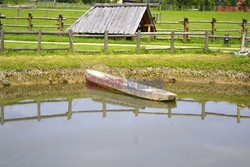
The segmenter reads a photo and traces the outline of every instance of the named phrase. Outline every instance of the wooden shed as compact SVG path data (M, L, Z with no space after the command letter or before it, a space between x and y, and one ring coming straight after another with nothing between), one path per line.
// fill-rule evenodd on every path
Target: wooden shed
M67 29L71 29L74 33L97 34L103 34L106 29L110 34L132 34L136 33L139 28L143 32L155 32L156 30L150 11L148 4L136 3L126 3L124 4L96 4Z

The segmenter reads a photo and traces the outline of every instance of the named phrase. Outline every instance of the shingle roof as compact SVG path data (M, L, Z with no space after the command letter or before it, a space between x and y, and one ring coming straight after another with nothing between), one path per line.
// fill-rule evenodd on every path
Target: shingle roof
M97 4L88 11L82 16L73 24L68 28L73 30L73 32L79 33L102 34L106 29L111 34L134 34L139 26L142 19L146 11L149 10L147 4L142 4L133 3L129 4ZM153 24L152 18L151 17L150 12L148 12L149 18L151 19L149 24Z

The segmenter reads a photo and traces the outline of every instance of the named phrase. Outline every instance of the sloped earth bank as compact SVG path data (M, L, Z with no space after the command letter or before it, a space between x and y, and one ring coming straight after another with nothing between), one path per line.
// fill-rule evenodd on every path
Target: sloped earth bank
M205 83L216 84L241 85L250 86L250 73L246 72L237 71L229 70L208 70L176 68L160 67L146 67L116 68L112 68L102 65L98 65L92 68L118 76L134 77L137 79L162 79L166 83L184 82ZM18 70L0 71L0 87L9 86L33 84L59 84L63 83L65 84L82 83L86 81L85 76L86 68L82 67L77 69L56 69L26 70L20 71Z

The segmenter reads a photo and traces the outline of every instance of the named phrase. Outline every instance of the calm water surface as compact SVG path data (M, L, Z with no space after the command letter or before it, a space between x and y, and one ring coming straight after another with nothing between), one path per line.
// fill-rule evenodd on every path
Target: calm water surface
M250 111L246 102L249 98L249 88L242 88L243 95L236 95L240 98L245 95L244 103L223 99L232 99L224 96L219 100L204 100L204 98L198 98L196 93L186 94L175 102L165 103L153 102L111 92L96 90L86 90L83 85L69 87L53 88L41 87L35 89L29 87L0 90L1 98L0 154L0 167L22 167L67 166L76 167L80 166L109 167L126 167L131 166L136 167L141 166L145 167L186 166L220 166L244 167L250 166ZM177 91L178 95L183 93Z

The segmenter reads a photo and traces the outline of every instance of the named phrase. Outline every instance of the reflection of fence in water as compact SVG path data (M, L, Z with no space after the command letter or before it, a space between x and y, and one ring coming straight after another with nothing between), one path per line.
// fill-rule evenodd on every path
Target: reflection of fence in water
M143 114L146 115L167 115L169 119L173 116L197 117L201 117L202 120L204 120L206 116L215 116L236 118L238 123L240 123L241 118L246 119L250 119L250 116L242 116L240 111L244 108L237 106L236 115L232 115L221 113L210 112L206 112L205 109L206 102L201 102L194 100L176 100L179 102L184 102L197 103L197 102L201 104L201 114L185 113L174 113L173 114L172 109L177 107L176 106L175 102L169 103L162 103L163 105L165 104L166 108L169 112L150 112L140 111L140 107L142 109L146 108L137 104L130 104L132 105L126 104L122 105L118 102L117 104L113 101L102 99L103 100L98 99L97 101L102 103L102 110L88 110L72 111L72 105L73 99L69 98L70 99L57 99L38 101L32 100L34 101L22 101L15 104L15 105L32 104L36 104L37 106L37 116L24 117L20 118L15 118L5 119L5 107L9 106L13 106L11 105L1 105L1 125L4 125L5 122L21 121L30 120L36 120L41 121L41 119L45 119L59 117L67 117L68 121L71 118L73 114L90 113L102 113L103 118L105 118L107 113L112 112L131 112L135 114L135 116L138 116ZM67 112L63 113L48 115L42 115L41 104L42 103L54 103L56 102L68 102L68 108ZM132 107L132 109L107 109L107 104L115 104L121 106ZM161 106L157 108L163 108L163 106Z

